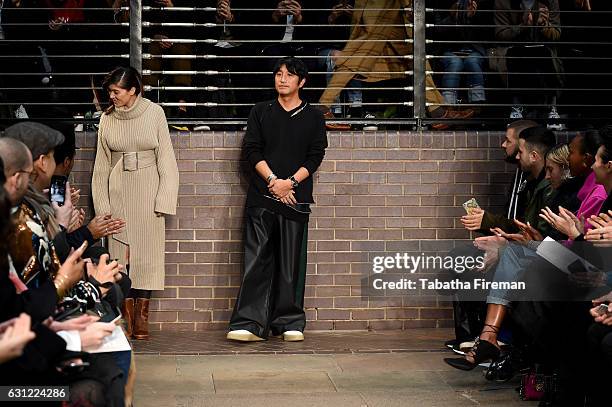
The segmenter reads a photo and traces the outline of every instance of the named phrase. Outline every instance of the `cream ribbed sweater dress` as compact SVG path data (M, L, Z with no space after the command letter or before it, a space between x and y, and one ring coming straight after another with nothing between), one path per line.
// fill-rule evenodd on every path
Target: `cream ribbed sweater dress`
M165 218L156 216L155 212L172 215L176 213L179 179L178 169L163 108L139 95L133 106L129 109L119 108L108 114L102 115L98 133L97 149L92 182L92 194L96 214L110 213L115 217L124 218L127 223L126 229L120 234L109 237L109 248L112 258L118 258L123 265L127 263L126 252L129 245L129 260L132 288L151 290L164 290L165 238Z

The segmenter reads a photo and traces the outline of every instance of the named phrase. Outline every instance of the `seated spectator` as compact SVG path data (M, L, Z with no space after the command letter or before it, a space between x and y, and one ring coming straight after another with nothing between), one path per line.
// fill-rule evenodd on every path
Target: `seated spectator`
M488 13L479 11L479 9L490 10L493 2L485 0L439 0L433 3L436 9L435 18L436 29L434 33L434 39L444 41L462 41L462 44L446 44L442 43L439 47L443 57L441 61L442 70L446 72L442 76L441 85L443 89L441 92L447 104L456 105L458 98L458 89L462 83L461 79L465 78L465 85L470 88L467 92L467 99L470 104L480 104L486 102L485 83L483 72L486 60L486 51L482 43L490 38L488 28L471 27L472 24L477 26L491 24ZM466 75L460 75L465 71Z
M16 215L17 227L8 239L10 251L9 267L18 278L12 279L13 290L29 293L20 295L19 303L37 305L34 312L39 316L39 321L46 318L53 312L60 322L52 322L47 326L63 338L65 348L76 351L99 346L103 337L111 333L116 328L113 323L96 323L97 318L85 316L64 321L68 316L74 316L87 312L93 312L107 321L113 319L125 293L129 292L129 278L120 272L120 267L116 261L108 263L108 254L101 255L96 266L88 263L86 278L83 273L84 263L78 260L87 246L87 241L83 242L79 249L65 259L58 257L53 240L54 226L64 223L55 218L57 213L64 222L72 208L69 191L66 192L64 207L49 208L48 200L36 190L47 184L54 169L53 148L63 141L61 134L46 126L25 122L8 128L0 142L0 155L11 157L13 168L16 164L25 170L7 169L11 178L15 178L17 173L32 173L32 184L27 189L23 186L25 179L16 178L7 183L15 195L27 194ZM94 374L99 382L81 381L71 394L76 399L90 393L92 386L104 386L100 392L102 398L120 400L123 405L123 386L132 352L121 355L115 353L91 356L96 362L91 369L103 369ZM16 139L32 142L29 153ZM32 166L30 152L38 157ZM60 303L50 308L49 304L55 305L59 297ZM4 313L13 307L3 307ZM116 281L127 286L118 287ZM124 371L119 370L117 364L122 365ZM52 287L50 293L45 287ZM21 157L21 162L13 157Z
M608 383L603 378L607 375L603 372L610 372L612 369L612 306L608 305L612 303L612 291L606 295L593 300L593 308L590 309L590 314L593 318L593 322L589 329L587 334L588 342L588 352L587 354L589 366L588 374L589 378L588 404L593 406L606 405L609 401ZM608 307L602 309L601 305L607 305Z
M515 218L528 223L545 235L551 229L547 222L539 216L540 210L546 206L551 197L552 191L549 181L545 179L545 155L548 149L555 145L555 136L553 132L539 127L531 127L520 132L519 139L519 150L517 156L521 170L526 173L526 179L517 198L521 211L515 212L513 218L507 218L503 216L491 214L477 207L471 214L462 217L461 221L466 229L474 231L482 230L488 234L492 228L498 228L508 233L517 233L519 229L514 222Z
M513 108L510 117L514 119L519 119L526 115L522 104L548 104L552 106L548 115L549 119L559 119L556 107L557 91L547 91L548 88L557 89L563 87L563 68L562 63L557 54L557 48L548 44L559 40L561 36L561 24L558 0L523 0L519 1L505 0L495 0L495 36L503 50L498 52L505 55L505 70L507 71L508 85L512 93ZM530 90L512 91L513 88L526 88ZM499 69L504 70L503 64ZM538 113L534 111L532 115Z

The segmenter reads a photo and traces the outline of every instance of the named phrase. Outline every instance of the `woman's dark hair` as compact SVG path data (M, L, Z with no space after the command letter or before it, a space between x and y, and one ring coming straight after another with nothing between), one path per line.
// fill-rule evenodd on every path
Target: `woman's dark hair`
M102 85L103 89L108 92L111 85L115 85L122 89L129 90L135 87L137 96L142 92L142 78L139 72L134 67L117 67L110 72L104 77ZM114 105L111 103L106 112L108 114L114 110Z
M582 153L591 155L594 158L599 148L603 143L603 139L599 131L595 129L590 129L583 133L584 139L583 137Z
M612 161L612 125L606 125L599 130L600 135L602 139L602 143L604 150L601 156L603 163L607 163Z
M286 67L287 71L293 74L298 76L300 82L308 76L308 70L306 65L301 59L294 57L283 57L278 60L275 64L273 71L274 76L278 72L283 65Z

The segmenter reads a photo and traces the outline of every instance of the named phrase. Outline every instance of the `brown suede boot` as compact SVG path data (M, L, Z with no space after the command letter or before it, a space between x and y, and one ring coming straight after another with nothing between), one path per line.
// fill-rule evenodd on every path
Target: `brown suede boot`
M149 338L148 320L149 312L149 304L150 300L145 298L136 298L135 305L135 319L133 337L138 340L148 340Z
M126 330L126 334L128 338L132 338L133 334L134 322L134 312L135 302L134 298L126 298L122 305L121 310L125 324Z

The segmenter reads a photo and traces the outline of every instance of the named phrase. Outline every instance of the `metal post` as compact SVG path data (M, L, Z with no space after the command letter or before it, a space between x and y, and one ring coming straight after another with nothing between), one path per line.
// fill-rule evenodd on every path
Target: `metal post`
M142 73L142 0L130 0L130 18L129 22L130 36L130 65L141 73Z
M420 126L420 120L426 117L425 81L426 75L426 42L425 21L426 13L425 0L413 0L413 21L414 25L413 34L413 54L414 86L414 116L417 120L417 125Z

